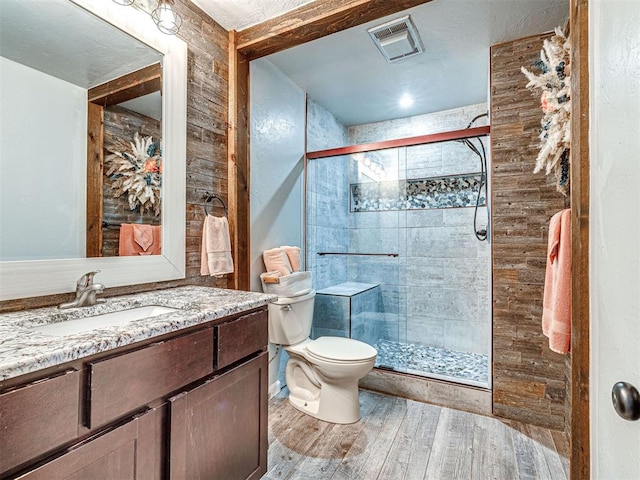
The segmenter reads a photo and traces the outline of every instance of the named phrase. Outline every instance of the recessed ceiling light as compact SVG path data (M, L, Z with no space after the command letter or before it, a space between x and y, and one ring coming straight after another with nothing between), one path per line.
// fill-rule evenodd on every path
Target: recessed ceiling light
M408 108L412 106L414 102L413 98L409 94L405 94L400 98L399 103L400 107L404 108Z

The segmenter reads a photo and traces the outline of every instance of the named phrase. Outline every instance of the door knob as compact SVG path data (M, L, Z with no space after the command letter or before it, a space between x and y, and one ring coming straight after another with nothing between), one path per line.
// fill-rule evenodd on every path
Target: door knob
M626 420L633 421L640 419L640 392L632 385L626 382L618 382L613 386L612 393L612 401L615 409L619 416Z

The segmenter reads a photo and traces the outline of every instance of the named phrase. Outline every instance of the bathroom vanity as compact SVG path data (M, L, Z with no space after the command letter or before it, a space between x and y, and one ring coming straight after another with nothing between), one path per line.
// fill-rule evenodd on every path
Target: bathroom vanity
M51 308L11 313L0 317L0 478L51 479L213 479L258 479L266 472L268 333L266 304L276 296L202 287L183 287L109 299L105 304L64 312ZM150 306L165 307L156 316L72 333L46 330L50 324L88 323L97 316L127 310Z

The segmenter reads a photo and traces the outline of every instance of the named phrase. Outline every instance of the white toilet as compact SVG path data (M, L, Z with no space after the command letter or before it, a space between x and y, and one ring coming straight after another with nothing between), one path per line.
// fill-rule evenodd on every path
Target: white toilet
M289 399L292 405L300 411L324 421L341 424L356 423L360 419L358 390L358 380L363 377L373 368L377 354L376 349L365 343L353 339L338 337L321 337L315 340L309 338L312 323L315 295L314 290L296 297L281 297L275 302L269 304L269 338L272 343L282 345L290 357L286 367L286 381L290 392Z

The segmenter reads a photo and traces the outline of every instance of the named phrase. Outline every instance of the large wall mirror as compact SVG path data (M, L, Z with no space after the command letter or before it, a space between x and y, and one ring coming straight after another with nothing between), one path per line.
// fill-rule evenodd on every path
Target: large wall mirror
M0 300L73 291L77 277L88 270L101 270L100 281L109 287L184 278L186 111L186 44L177 37L161 34L146 13L105 0L3 0L0 6L0 223ZM121 224L135 224L137 243L146 247L123 251Z

